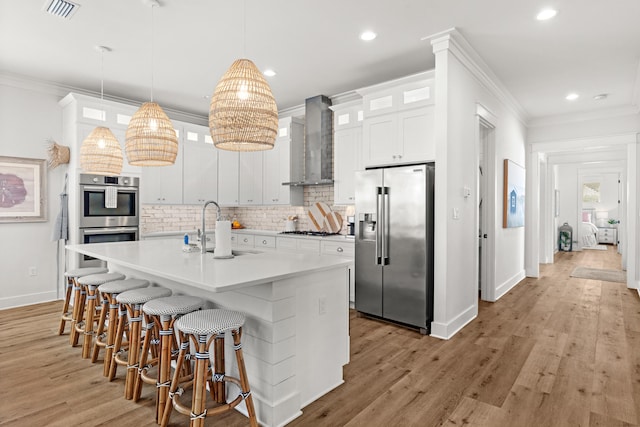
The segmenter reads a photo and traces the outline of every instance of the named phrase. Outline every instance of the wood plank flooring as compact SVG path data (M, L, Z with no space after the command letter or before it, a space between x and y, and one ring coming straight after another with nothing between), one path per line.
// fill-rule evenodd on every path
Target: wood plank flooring
M591 426L640 426L640 299L636 291L628 290L624 284L568 277L575 266L618 269L621 259L612 246L606 251L588 251L557 254L555 265L541 265L541 278L525 280L495 304L480 302L479 316L451 340L442 341L385 323L358 317L352 311L350 320L351 362L344 368L345 384L305 408L301 417L293 421L290 426ZM102 377L102 368L80 358L80 347L69 348L67 336L57 336L60 302L0 311L0 425L15 426L154 426L153 390L146 386L138 403L124 400L122 374L111 384ZM207 421L207 425L244 426L248 422L238 412ZM188 425L188 420L174 411L170 425Z

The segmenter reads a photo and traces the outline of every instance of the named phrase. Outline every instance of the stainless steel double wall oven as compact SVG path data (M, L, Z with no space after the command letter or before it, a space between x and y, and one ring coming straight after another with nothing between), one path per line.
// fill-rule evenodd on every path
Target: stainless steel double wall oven
M134 177L81 174L79 182L80 199L79 208L79 243L95 243L139 240L139 178ZM100 261L87 256L82 256L80 260L80 267L100 265Z

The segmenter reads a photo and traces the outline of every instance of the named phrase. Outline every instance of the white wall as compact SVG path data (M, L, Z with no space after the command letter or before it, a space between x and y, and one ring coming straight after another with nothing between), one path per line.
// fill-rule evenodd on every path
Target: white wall
M493 252L486 255L495 262L495 297L498 298L524 277L524 228L502 229L502 199L503 159L507 158L525 166L525 127L494 92L494 86L478 77L481 72L474 61L467 56L469 46L461 51L464 41L455 30L453 36L447 34L432 41L436 58L436 174L435 229L435 303L432 335L448 339L478 314L478 245L477 241L478 223L478 194L465 198L463 188L477 189L478 153L478 104L488 110L495 119L495 146L487 167L495 169L488 193L494 193L494 233L490 236ZM454 209L459 210L459 219L452 218Z
M23 305L52 300L57 298L56 280L56 243L51 240L52 230L59 207L59 195L62 189L65 166L46 171L47 184L46 201L47 221L34 223L0 223L0 269L2 276L0 283L0 308ZM46 140L50 138L61 143L61 112L57 104L60 96L18 88L0 83L0 155L7 156L43 159L47 158ZM37 268L37 276L29 276L29 267Z

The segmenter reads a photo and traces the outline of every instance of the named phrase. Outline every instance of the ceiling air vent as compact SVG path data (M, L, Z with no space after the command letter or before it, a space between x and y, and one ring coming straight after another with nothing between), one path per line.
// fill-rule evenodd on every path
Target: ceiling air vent
M44 11L52 15L60 17L66 19L70 19L81 5L63 0L46 0L43 7Z

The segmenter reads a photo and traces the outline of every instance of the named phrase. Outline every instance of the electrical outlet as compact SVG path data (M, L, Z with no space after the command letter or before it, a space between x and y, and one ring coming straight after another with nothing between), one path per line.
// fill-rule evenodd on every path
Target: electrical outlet
M29 276L37 276L37 268L34 266L30 267L29 266L28 272Z
M319 315L323 315L326 314L326 297L320 297L318 301L318 313Z

